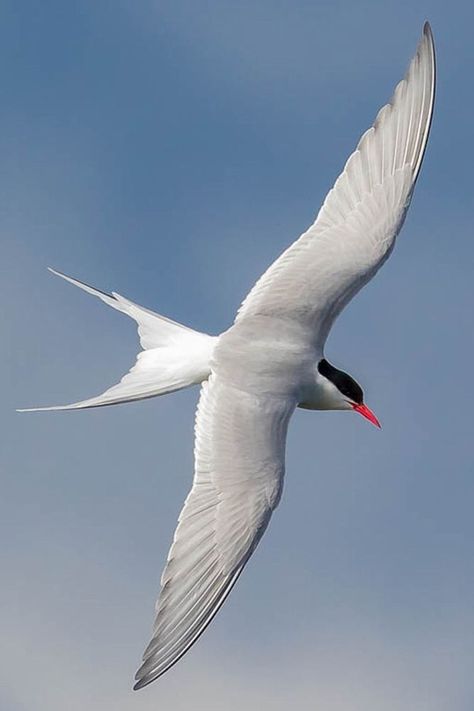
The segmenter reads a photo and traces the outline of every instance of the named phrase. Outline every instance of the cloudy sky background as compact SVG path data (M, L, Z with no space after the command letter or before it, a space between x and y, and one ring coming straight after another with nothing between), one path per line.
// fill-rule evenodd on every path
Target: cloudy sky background
M259 710L314 709L329 711L472 711L474 704L474 496L472 431L474 332L472 323L474 247L472 220L473 11L471 2L269 2L124 2L4 1L0 9L0 133L2 406L1 482L0 707L3 711L147 711L153 709ZM391 261L339 319L327 347L328 358L357 377L384 427L381 432L351 414L297 412L290 427L285 495L265 538L221 613L193 650L161 680L137 694L131 691L132 677L150 632L159 576L192 474L192 429L197 390L121 407L78 413L16 415L14 407L74 401L97 393L117 381L133 361L138 345L133 322L45 272L49 264L108 291L114 289L140 303L201 330L217 333L228 327L238 304L264 268L309 225L349 153L403 74L426 19L431 20L438 51L439 78L436 112L429 147L409 217Z

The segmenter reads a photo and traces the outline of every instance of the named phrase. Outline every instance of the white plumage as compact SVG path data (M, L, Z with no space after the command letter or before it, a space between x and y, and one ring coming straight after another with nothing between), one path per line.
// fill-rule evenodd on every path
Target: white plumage
M373 126L365 132L325 200L313 225L274 262L258 281L240 307L237 321L252 315L282 316L303 321L311 329L316 345L322 349L333 321L348 302L374 275L389 255L404 219L421 164L428 136L434 100L435 72L434 47L430 27L426 24L415 56L404 79L397 86L391 101L379 111Z
M373 277L389 255L405 218L426 147L434 101L435 73L434 47L430 26L426 24L415 56L404 79L398 85L390 103L381 109L372 127L365 133L324 202L313 225L270 266L243 301L232 328L217 338L198 333L140 307L117 294L107 295L68 277L63 277L136 320L143 349L135 365L120 383L99 396L60 408L78 409L144 398L203 382L195 425L195 469L193 485L182 510L163 575L152 639L145 652L135 688L141 688L165 672L191 647L221 606L260 539L279 500L283 482L286 433L289 420L296 406L318 409L356 409L377 424L376 418L363 403L361 389L351 378L322 360L325 341L335 318L352 297Z
M99 395L70 404L36 408L22 408L19 412L58 410L73 410L97 407L144 399L172 392L202 382L210 375L210 359L217 338L200 333L138 305L116 293L108 294L50 268L51 272L87 292L101 299L104 303L134 319L137 323L140 342L143 349L138 355L135 365L123 377L120 382Z
M203 384L196 418L195 473L193 486L182 511L161 582L162 587L156 610L157 614L152 640L144 654L144 662L137 674L136 689L144 686L168 669L194 642L217 612L264 532L280 496L284 465L284 451L288 422L296 403L290 399L256 395L238 390L212 373L208 383Z

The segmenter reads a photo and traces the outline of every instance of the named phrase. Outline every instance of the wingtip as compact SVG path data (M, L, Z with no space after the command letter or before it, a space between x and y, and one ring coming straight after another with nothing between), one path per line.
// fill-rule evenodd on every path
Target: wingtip
M423 29L423 37L427 42L431 49L431 52L434 58L435 52L435 47L434 38L431 26L428 20L424 22Z
M154 682L160 677L167 671L169 670L170 666L167 666L163 669L157 673L154 672L147 668L147 663L144 656L144 660L142 664L135 673L133 691L138 691Z
M144 667L144 663L142 663L137 670L134 676L134 680L133 691L137 691L143 688L150 683L151 683L151 679L147 678L147 674L143 672Z
M146 679L146 677L139 678L138 675L138 671L135 677L136 681L135 682L132 689L134 691L138 691L145 687L149 684L151 683L152 679Z

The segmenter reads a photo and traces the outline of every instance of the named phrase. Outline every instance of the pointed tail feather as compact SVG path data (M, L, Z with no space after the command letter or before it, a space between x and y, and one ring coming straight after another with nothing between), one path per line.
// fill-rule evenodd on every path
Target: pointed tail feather
M35 411L81 409L121 403L148 398L175 391L206 380L210 373L210 361L217 338L195 331L140 306L116 293L108 294L54 270L50 271L100 299L110 306L128 315L137 322L140 341L144 350L139 353L135 364L119 383L106 390L101 395L66 405L47 407L19 409L20 412Z

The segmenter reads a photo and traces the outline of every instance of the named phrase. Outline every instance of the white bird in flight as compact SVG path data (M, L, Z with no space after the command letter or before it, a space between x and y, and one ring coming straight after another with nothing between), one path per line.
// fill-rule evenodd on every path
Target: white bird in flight
M310 228L269 267L244 300L231 327L218 337L202 334L140 306L114 292L109 295L58 272L50 270L137 321L141 347L135 364L119 383L98 396L69 405L37 409L48 410L79 409L127 402L165 394L196 384L202 384L195 425L195 467L193 485L182 510L162 578L153 633L136 676L135 690L142 688L162 675L184 655L206 628L227 597L262 536L281 496L284 473L285 445L289 419L296 407L318 410L355 410L379 427L379 422L363 400L363 391L351 376L333 367L324 357L324 346L334 320L355 294L373 277L391 253L407 212L427 143L433 108L435 87L435 57L431 27L426 23L415 55L404 78L397 86L391 101L380 110L372 127L364 133Z

